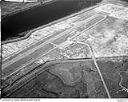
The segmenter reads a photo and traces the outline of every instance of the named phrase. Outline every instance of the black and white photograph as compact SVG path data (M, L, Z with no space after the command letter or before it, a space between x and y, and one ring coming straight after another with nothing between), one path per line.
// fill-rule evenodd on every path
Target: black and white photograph
M1 40L0 44L1 58L0 57L1 65L1 82L0 95L2 99L28 99L61 99L58 102L65 102L61 100L62 99L72 99L68 102L73 102L72 98L73 99L82 99L83 101L78 100L78 102L91 102L85 100L90 99L117 99L114 101L94 101L92 102L128 102L128 0L1 0L0 2L1 10L0 8L1 13L0 22L1 22L0 35ZM48 102L44 100L43 102Z

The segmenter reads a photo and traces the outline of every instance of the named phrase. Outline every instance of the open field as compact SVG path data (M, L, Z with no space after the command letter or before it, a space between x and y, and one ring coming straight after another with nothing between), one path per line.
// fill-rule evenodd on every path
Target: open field
M35 74L31 74L26 76L16 84L12 84L15 86L10 86L10 89L5 92L6 95L10 95L7 97L71 97L79 97L83 98L87 97L92 98L108 98L108 96L105 89L98 72L94 63L92 59L78 59L76 60L71 60L55 61L47 63L44 65L39 66L39 68L32 73L36 73L36 77ZM121 73L122 71L126 72L127 69L128 59L127 57L114 57L112 58L99 58L98 57L97 62L99 66L108 89L111 97L113 98L126 97L128 96L127 92L123 87L127 86L127 83L124 84L121 80L121 78L123 78L122 80L124 80L128 78L125 76L121 77L118 73ZM70 89L68 88L70 88L75 91L70 91ZM59 94L60 91L63 94ZM78 93L75 92L77 91Z

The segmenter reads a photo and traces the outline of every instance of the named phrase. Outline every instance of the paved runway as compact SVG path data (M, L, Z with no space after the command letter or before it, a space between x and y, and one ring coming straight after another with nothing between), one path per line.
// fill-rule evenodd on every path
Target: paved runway
M11 59L4 61L2 67L3 71L3 75L4 77L11 74L12 73L24 66L24 68L27 64L28 66L28 63L32 62L39 57L43 55L47 52L55 47L55 46L50 43L50 42L62 39L63 37L68 35L71 32L76 29L82 26L83 24L83 22L78 25L76 25L69 29L67 29L61 32L54 34L51 36L40 41L34 45L33 45L22 51L16 56L15 56ZM98 21L100 20L105 18L104 17L100 15L96 15L98 14L91 16L89 17L91 18L87 18L90 20L87 20L83 19L85 24L87 21L87 25L84 29L84 30L88 28L93 25L93 21L95 25L96 22L94 22L95 18L97 22ZM98 17L98 20L97 19Z

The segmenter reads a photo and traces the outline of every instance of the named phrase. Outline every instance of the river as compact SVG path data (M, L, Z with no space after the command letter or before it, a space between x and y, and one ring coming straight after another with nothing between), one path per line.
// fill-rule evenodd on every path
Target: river
M4 17L2 20L1 25L2 37L2 41L6 41L8 39L23 37L25 35L20 35L20 33L27 31L40 26L43 25L47 24L51 22L66 16L79 11L83 9L83 8L87 8L96 4L102 1L103 0L57 0L57 1L36 7L31 8L31 9L16 13L12 15Z

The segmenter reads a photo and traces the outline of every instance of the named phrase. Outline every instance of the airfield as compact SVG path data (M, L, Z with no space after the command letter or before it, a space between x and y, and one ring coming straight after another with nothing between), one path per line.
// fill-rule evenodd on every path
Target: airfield
M30 32L30 36L28 38L14 42L5 44L2 45L2 68L3 92L6 93L6 97L25 97L24 93L29 93L27 92L22 92L22 90L29 90L28 88L24 88L25 84L24 83L31 79L32 81L34 78L33 73L38 75L38 73L51 73L57 76L67 85L72 86L76 83L81 81L87 84L87 90L88 97L102 98L114 98L127 97L128 95L128 50L128 8L119 5L109 4L103 4L86 10L84 10L68 18L45 27L40 27ZM101 90L104 92L99 92L99 96L95 94L97 94L96 90ZM30 94L33 92L29 92L30 95L29 97L34 96ZM97 88L101 87L101 89L95 89ZM32 84L33 86L36 84ZM37 96L38 98L38 91Z

